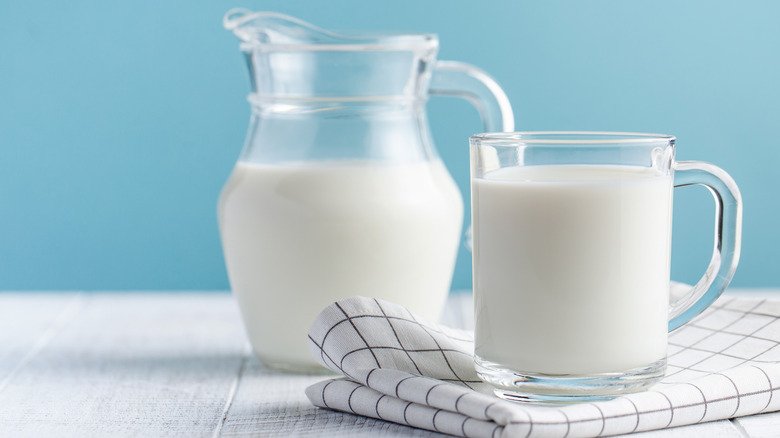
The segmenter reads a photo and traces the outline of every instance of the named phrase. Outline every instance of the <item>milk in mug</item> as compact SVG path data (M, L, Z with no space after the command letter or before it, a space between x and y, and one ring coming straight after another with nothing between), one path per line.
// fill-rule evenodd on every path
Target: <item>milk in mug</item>
M598 165L541 165L503 168L472 179L472 197L474 244L474 272L477 360L526 373L573 375L626 371L662 360L666 356L669 295L672 177L653 169L639 167Z
M406 163L351 161L332 161L280 164L238 163L220 198L219 219L225 257L232 290L239 303L245 325L255 352L266 364L304 369L317 366L307 348L307 333L317 314L334 301L354 295L370 296L401 304L431 321L438 318L448 293L461 231L463 206L459 191L440 160Z

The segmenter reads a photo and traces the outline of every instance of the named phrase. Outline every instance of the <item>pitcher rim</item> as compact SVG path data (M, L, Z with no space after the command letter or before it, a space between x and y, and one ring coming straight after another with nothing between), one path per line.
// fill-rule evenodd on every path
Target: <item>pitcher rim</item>
M433 49L438 47L438 35L433 33L383 32L379 33L363 32L350 35L326 30L300 19L281 13L265 11L254 12L243 8L235 8L228 11L223 18L223 26L234 33L241 41L241 50L281 51L402 51L426 49ZM343 43L279 43L255 41L242 37L240 29L243 25L253 20L266 17L280 18L302 26L328 36L334 39L344 41Z

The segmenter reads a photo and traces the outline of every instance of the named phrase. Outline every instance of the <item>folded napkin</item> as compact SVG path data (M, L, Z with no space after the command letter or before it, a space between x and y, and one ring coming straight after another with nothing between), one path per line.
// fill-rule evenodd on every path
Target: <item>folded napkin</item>
M345 377L323 381L306 389L306 396L317 406L463 437L598 437L672 427L780 410L780 300L763 300L723 297L695 320L670 335L667 377L648 391L623 396L607 401L551 407L517 404L492 396L492 388L478 379L473 366L473 336L471 332L455 330L425 321L401 306L373 298L353 297L332 304L318 316L309 333L310 349L319 362Z

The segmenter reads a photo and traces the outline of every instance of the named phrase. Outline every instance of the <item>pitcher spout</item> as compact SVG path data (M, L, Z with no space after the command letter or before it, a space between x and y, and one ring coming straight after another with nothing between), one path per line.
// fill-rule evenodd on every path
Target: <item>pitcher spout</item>
M435 34L377 34L363 33L351 35L326 30L292 16L274 12L255 12L241 8L235 8L228 11L223 19L223 24L226 29L232 31L242 42L251 44L294 46L298 45L309 46L317 46L321 49L350 50L381 49L384 45L388 49L408 49L438 47L438 40ZM317 47L307 47L313 49Z
M223 19L223 24L226 29L231 31L242 41L246 43L265 44L309 44L336 43L347 38L319 28L302 20L284 14L272 12L254 12L241 8L235 8L228 11Z
M345 34L325 30L297 18L274 12L254 12L244 9L231 9L223 18L224 27L234 33L241 40L240 47L247 59L255 102L266 97L305 99L315 98L382 99L390 97L415 98L424 97L438 48L438 37L434 34L353 33Z

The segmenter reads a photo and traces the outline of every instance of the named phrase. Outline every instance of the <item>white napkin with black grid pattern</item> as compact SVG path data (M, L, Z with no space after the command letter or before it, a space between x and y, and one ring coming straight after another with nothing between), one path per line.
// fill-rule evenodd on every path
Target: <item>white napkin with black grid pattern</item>
M780 300L767 300L723 297L693 321L670 335L667 377L648 391L619 397L609 401L549 407L516 404L493 397L491 388L479 380L473 366L473 334L451 329L422 320L401 306L372 298L354 297L332 304L319 315L308 334L311 351L319 362L345 377L323 381L306 389L306 396L317 406L463 437L559 437L566 438L607 436L686 425L780 410Z

